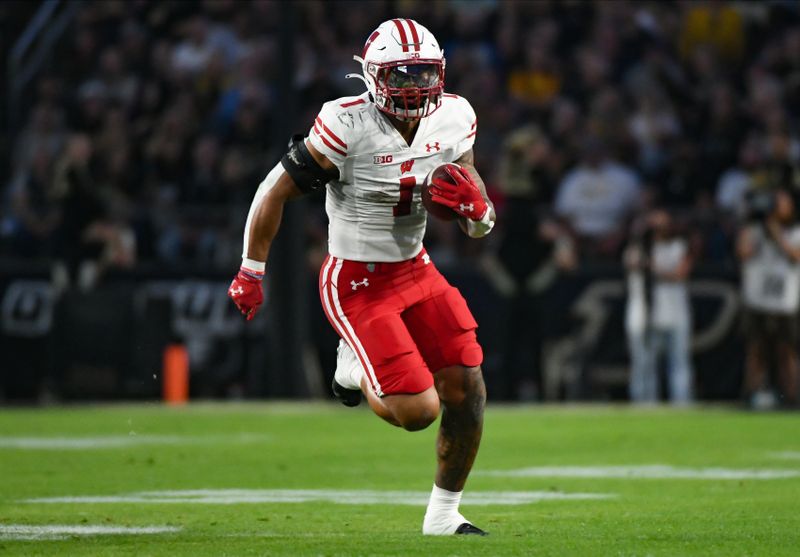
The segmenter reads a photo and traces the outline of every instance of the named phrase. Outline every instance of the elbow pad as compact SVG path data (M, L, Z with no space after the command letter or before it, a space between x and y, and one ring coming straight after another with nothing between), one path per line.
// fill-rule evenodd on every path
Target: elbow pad
M293 135L290 141L288 150L281 160L281 164L299 189L304 193L309 193L324 188L327 183L338 178L338 173L335 169L329 172L325 170L318 164L309 151L302 135Z

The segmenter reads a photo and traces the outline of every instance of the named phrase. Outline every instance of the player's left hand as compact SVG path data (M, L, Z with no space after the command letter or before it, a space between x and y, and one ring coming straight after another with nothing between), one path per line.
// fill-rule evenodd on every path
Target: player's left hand
M445 170L452 179L454 183L435 177L429 187L432 201L448 207L461 216L471 220L478 221L482 219L488 210L488 206L479 187L472 179L467 171L455 164L447 164Z

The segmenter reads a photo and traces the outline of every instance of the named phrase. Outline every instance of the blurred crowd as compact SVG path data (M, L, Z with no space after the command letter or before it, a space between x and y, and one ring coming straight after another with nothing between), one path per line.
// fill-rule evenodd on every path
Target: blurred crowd
M233 271L239 264L243 223L256 186L283 153L289 135L307 131L322 102L362 92L363 84L344 75L360 70L352 58L379 22L400 15L418 20L437 36L447 55L446 89L469 99L480 119L475 160L498 210L498 228L485 242L469 241L452 225L431 219L426 242L438 265L476 265L510 303L502 367L509 380L507 397L536 396L538 378L526 395L527 369L539 359L540 298L560 275L591 267L626 270L629 287L627 328L633 363L632 399L650 400L657 396L651 377L658 353L669 356L673 400L691 400L692 369L687 357L691 319L686 283L691 270L707 264L755 266L751 289L774 300L744 296L750 311L749 392L757 392L768 342L795 343L795 335L778 338L772 333L789 313L796 319L799 287L777 288L770 272L791 260L792 279L800 283L800 232L794 233L794 209L800 195L800 6L792 1L743 2L418 0L373 1L109 0L85 2L24 95L10 141L0 142L0 156L8 170L0 182L0 260L51 261L55 286L90 288L109 270L165 269ZM325 249L326 225L322 195L309 197L305 231L311 282ZM790 367L796 384L800 365L793 353Z
M525 281L551 255L563 270L591 261L620 261L633 213L652 208L675 209L693 231L692 252L705 260L723 261L733 256L735 220L746 211L746 192L752 188L800 187L800 12L791 2L502 2L489 0L426 2L349 2L295 2L293 97L299 108L291 129L274 130L281 67L279 2L212 0L197 3L139 0L85 3L30 92L22 126L11 143L10 172L2 185L1 255L56 258L73 279L90 283L104 267L131 267L138 262L235 268L240 251L241 225L255 187L281 153L289 133L306 130L322 102L341 95L360 93L360 84L343 76L358 67L350 60L379 21L398 14L418 19L437 35L447 54L447 89L469 98L481 120L475 156L500 211L500 232L488 245L514 281ZM450 228L434 222L428 244L444 258L468 257L488 247L468 245ZM315 200L308 241L322 245L325 233L320 200ZM80 269L83 261L95 262L94 269Z

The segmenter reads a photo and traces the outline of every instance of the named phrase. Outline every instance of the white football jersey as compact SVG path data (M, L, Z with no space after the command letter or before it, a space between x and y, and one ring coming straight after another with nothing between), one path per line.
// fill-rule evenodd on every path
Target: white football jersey
M326 209L329 220L329 253L341 259L369 262L396 262L412 258L421 252L427 214L421 202L421 186L427 174L440 165L455 161L473 146L476 134L476 116L470 104L464 98L451 94L444 94L441 106L430 115L421 119L413 141L410 146L382 112L365 95L341 98L324 104L306 140L337 166L340 178L327 184Z

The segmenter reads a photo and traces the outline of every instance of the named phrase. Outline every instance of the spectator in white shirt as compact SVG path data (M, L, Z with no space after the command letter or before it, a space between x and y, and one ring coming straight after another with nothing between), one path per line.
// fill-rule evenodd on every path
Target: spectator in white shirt
M747 345L746 371L744 391L753 407L759 409L775 405L768 373L769 361L774 359L783 403L789 407L797 404L800 379L800 360L797 353L798 327L798 312L800 308L800 226L794 220L794 204L791 194L786 189L772 192L759 192L761 201L758 205L767 208L767 214L741 228L737 243L737 252L742 264L742 294L744 310L744 329Z
M208 20L204 17L199 15L193 17L184 27L185 39L179 43L173 51L172 60L173 69L178 72L194 75L203 71L218 48L212 40Z
M650 267L653 277L653 285L652 316L650 346L652 352L654 371L658 370L658 361L662 353L666 356L669 397L673 404L686 404L693 399L694 374L691 362L691 311L687 280L692 268L692 259L687 238L678 233L670 215L665 211L655 211L651 217L651 223L653 230L653 242L650 258Z
M583 147L583 160L579 165L568 173L558 187L555 204L556 213L565 220L579 240L579 244L585 255L603 255L608 256L618 252L622 240L623 224L640 202L641 190L638 178L634 172L627 167L608 158L604 145L596 138L588 138Z
M631 356L630 398L635 402L657 402L660 398L659 361L663 355L666 360L669 397L673 404L686 404L693 399L694 375L690 358L691 330L691 311L687 281L692 265L692 260L687 239L678 234L670 214L663 210L656 210L644 220L634 241L625 253L625 261L628 272L628 299L626 317L626 328Z

